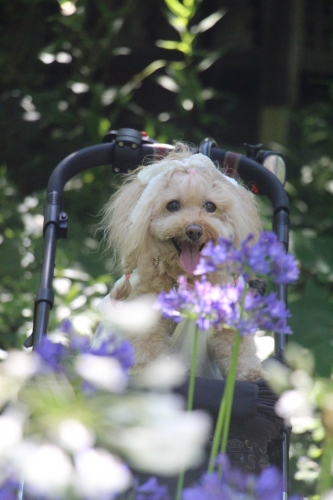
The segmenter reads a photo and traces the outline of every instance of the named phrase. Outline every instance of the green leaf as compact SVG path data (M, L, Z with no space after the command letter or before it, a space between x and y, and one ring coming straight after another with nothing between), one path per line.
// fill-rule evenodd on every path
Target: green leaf
M192 27L190 31L194 34L196 34L204 32L208 30L214 26L227 12L227 10L225 9L221 9L210 15L201 21L197 25L193 26Z
M183 54L187 54L191 52L191 46L186 43L173 41L158 40L156 43L157 46L170 50L180 50L178 51L185 53Z
M165 0L165 2L171 12L172 12L177 16L183 17L184 18L188 18L191 16L192 10L193 9L185 7L182 3L181 3L177 0Z

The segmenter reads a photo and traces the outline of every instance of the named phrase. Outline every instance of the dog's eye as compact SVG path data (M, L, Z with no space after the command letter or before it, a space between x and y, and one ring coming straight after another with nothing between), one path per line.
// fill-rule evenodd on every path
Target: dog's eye
M205 208L207 212L211 213L215 212L217 207L216 206L213 202L211 202L207 201L204 205L204 209Z
M180 203L176 200L175 200L168 202L168 204L166 206L167 210L171 212L175 212L179 210L180 208Z

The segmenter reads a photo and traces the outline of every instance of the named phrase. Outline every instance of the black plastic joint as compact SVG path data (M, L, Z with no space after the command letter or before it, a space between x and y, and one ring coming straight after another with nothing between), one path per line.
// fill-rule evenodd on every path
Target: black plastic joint
M215 140L209 137L206 137L200 144L199 149L199 153L201 153L211 158L211 149L214 148L218 148L218 146Z
M47 288L42 288L40 289L39 289L35 297L35 303L42 302L47 302L50 304L50 308L52 309L54 301L54 293L51 289Z
M64 211L60 212L58 222L58 238L63 238L63 239L67 237L68 221L68 216Z
M50 223L54 223L58 226L59 222L59 218L60 208L62 201L62 197L57 191L52 191L47 195L45 211L44 216L44 225L43 229L45 235L45 230L46 226Z
M246 152L246 157L258 161L263 145L261 143L254 145L246 143L242 144L244 145Z
M119 129L115 143L113 167L114 172L119 173L127 173L137 168L140 156L140 147L142 143L142 137L141 132L130 128Z

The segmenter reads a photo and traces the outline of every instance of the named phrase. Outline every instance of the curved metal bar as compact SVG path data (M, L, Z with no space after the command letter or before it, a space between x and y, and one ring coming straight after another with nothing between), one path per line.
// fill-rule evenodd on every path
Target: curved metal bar
M50 177L47 188L47 193L56 192L62 194L65 184L74 176L88 169L113 163L114 143L108 143L85 148L74 153L68 156L57 165Z
M114 157L114 143L108 143L86 148L72 154L65 158L55 169L50 177L47 189L47 193L55 191L61 194L65 185L73 176L90 168L113 163ZM272 204L274 212L283 209L289 212L289 202L288 197L280 181L268 170L259 163L251 159L239 154L233 154L237 161L237 171L244 182L257 194L267 196L270 200ZM151 156L156 149L161 150L161 145L157 144L141 145L139 156L139 162L146 163L145 158ZM222 167L226 160L228 154L226 151L212 147L210 149L212 161L218 161ZM166 145L165 151L169 152L172 146Z

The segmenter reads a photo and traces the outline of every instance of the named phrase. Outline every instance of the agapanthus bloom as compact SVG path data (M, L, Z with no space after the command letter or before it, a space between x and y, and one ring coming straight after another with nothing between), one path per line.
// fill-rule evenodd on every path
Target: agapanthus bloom
M35 349L35 351L49 368L57 372L65 372L68 365L68 361L72 356L80 354L89 354L95 356L110 357L118 360L121 365L123 370L127 373L134 361L134 350L130 342L126 340L119 340L114 336L109 339L97 347L91 347L90 342L88 337L81 336L71 332L68 345L53 342L46 336L43 337L40 343Z
M144 484L136 486L135 491L135 500L170 500L170 496L169 496L167 487L158 483L156 477L150 477Z
M287 319L290 314L284 303L276 298L276 294L272 293L267 296L263 296L247 288L247 284L243 280L239 280L233 285L229 284L221 286L214 286L203 277L200 281L196 281L193 288L189 287L186 278L182 277L179 280L179 287L177 291L163 292L159 295L156 307L160 309L165 317L180 322L186 319L193 320L202 332L212 327L219 328L231 327L238 330L241 335L254 333L258 330L272 331L287 334L292 333L287 323ZM242 309L241 304L242 300L244 304Z
M202 256L200 263L195 272L197 275L210 273L218 271L221 267L226 268L231 274L242 275L247 282L250 274L272 276L274 283L285 284L294 282L298 278L299 272L297 262L293 256L286 253L282 243L278 241L276 234L269 231L265 231L260 234L259 240L254 243L254 238L251 234L243 241L238 249L234 248L232 242L220 237L216 246L212 242L208 242L202 251Z
M176 322L180 322L186 319L195 321L201 331L207 330L212 326L217 327L223 324L235 323L239 315L237 308L237 304L241 296L242 290L240 283L235 286L229 285L222 287L218 285L214 286L204 278L194 283L194 287L190 288L185 277L180 277L178 291L173 289L168 292L161 293L156 304L156 308L160 309L166 318L172 319Z
M230 240L220 238L217 245L210 242L204 247L201 260L195 274L205 274L202 278L194 283L194 287L189 287L185 277L180 277L178 289L160 293L157 306L165 317L177 322L187 319L195 321L201 331L207 330L211 327L220 328L231 327L238 330L241 335L255 332L259 330L273 331L277 333L288 334L292 333L287 323L287 318L291 315L283 302L278 300L275 293L264 296L246 287L251 277L260 275L271 276L275 283L286 284L295 281L299 273L297 263L293 256L286 254L282 245L277 239L276 233L268 232L262 232L257 242L253 243L254 237L250 235L241 243L240 248L236 249ZM206 280L205 275L215 272L222 268L232 275L242 277L234 285L228 284L214 286Z
M231 468L230 464L226 455L218 458L218 471L211 473L204 474L198 484L184 490L182 500L241 500L245 498L249 500L280 500L282 497L282 476L278 469L274 467L270 467L266 469L257 477L250 474L245 474L235 468Z
M0 486L0 498L4 500L16 500L20 497L18 497L19 486L19 482L11 479L6 479Z

